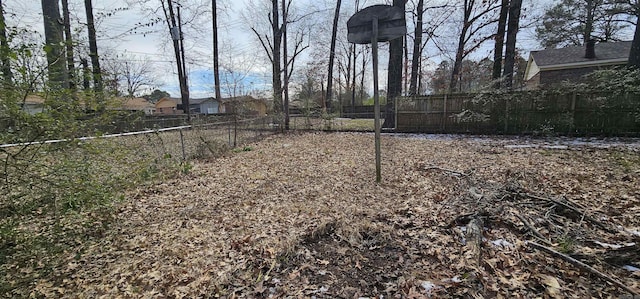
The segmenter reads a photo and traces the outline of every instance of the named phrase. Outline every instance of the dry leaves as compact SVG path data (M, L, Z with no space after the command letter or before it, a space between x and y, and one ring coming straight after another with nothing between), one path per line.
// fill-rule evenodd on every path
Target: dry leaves
M118 222L101 242L90 244L80 256L70 256L54 277L36 282L40 295L73 298L179 298L212 297L237 298L274 297L348 298L511 297L620 297L627 293L565 262L526 247L524 241L542 239L557 250L567 253L637 290L640 284L638 274L622 268L623 264L638 267L637 254L609 264L601 256L620 258L610 246L640 242L640 162L638 147L597 148L576 144L565 148L505 147L506 140L456 138L432 140L387 136L383 138L383 184L376 185L372 134L311 133L271 137L252 146L253 150L195 165L191 174L134 192L119 208ZM469 263L468 223L477 219L482 224L473 263ZM545 199L556 200L572 208Z

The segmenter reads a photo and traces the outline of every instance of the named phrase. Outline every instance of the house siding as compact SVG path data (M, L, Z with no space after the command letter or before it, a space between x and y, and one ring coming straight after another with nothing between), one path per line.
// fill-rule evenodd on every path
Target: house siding
M205 101L207 102L203 102L200 106L200 113L205 114L215 114L220 113L219 110L219 103L216 101Z
M537 74L525 82L524 90L531 90L539 88L540 84L540 73L537 73Z
M589 74L597 70L610 69L618 65L613 65L611 66L598 66L579 68L557 70L541 71L539 74L539 78L538 83L541 88L551 88L556 86L564 82L569 81L575 83L579 83L584 81L584 76Z
M580 68L560 70L542 71L540 75L540 85L547 87L554 86L560 84L565 81L578 82L582 81L582 77L598 69L599 68L593 67L589 67L585 68Z

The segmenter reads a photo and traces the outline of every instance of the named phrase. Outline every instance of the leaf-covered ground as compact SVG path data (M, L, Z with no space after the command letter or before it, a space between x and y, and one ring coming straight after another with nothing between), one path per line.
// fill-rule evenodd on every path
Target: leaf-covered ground
M640 153L637 139L633 144L607 147L575 143L561 146L533 141L534 146L519 146L521 140L476 139L456 137L434 140L385 135L382 140L383 182L376 185L372 134L312 133L270 137L239 152L208 162L196 163L190 174L130 193L127 200L119 205L117 219L100 241L89 243L81 252L70 252L53 277L35 282L31 289L33 295L76 298L268 298L352 298L505 297L514 298L549 297L622 297L640 289L640 185ZM531 241L583 262L628 288L627 292L598 275L533 247Z

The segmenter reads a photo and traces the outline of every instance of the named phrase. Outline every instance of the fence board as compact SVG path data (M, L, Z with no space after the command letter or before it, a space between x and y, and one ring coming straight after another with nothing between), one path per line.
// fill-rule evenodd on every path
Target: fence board
M470 94L437 95L422 97L400 99L398 105L398 131L405 132L493 134L499 133L516 134L578 134L582 135L597 134L640 135L640 95L631 94L615 97L608 94L557 93L546 91L513 92L507 95Z

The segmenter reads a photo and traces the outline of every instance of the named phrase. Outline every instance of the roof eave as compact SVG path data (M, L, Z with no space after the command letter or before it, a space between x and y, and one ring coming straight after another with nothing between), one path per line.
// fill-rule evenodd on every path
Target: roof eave
M620 58L604 60L600 60L586 61L581 62L560 64L548 65L538 65L540 71L546 71L568 69L583 68L587 67L598 66L606 66L624 64L628 62L628 58Z

